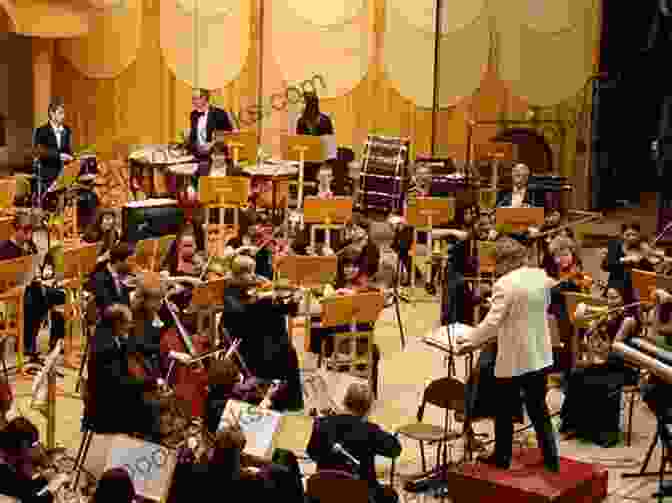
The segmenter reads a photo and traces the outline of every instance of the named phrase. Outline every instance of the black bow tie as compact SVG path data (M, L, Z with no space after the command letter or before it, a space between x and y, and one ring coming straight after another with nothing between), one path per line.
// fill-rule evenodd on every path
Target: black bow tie
M205 112L196 111L195 113L195 117L198 118L199 118L205 115Z

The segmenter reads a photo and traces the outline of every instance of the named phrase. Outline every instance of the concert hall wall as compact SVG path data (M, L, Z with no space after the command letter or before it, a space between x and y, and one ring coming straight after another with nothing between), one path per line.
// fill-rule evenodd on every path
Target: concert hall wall
M193 0L124 0L125 6L111 15L93 19L88 37L56 41L53 71L53 93L67 101L67 121L73 126L76 145L95 144L103 158L127 143L160 143L175 140L188 123L193 85L218 90L218 101L237 115L296 84L319 74L327 86L318 90L322 109L332 117L339 145L351 146L359 156L367 134L408 135L413 139L416 154L432 153L435 27L435 0L331 0L327 3L304 0L199 0L200 51L193 51ZM584 159L576 154L577 136L585 135L586 120L577 120L591 96L583 90L585 82L595 70L599 33L599 0L562 0L489 2L485 0L443 1L438 68L438 109L435 130L435 155L466 158L467 120L525 120L533 107L536 120L563 120L567 132L553 139L550 129L532 125L548 136L550 145L561 152L561 173L581 177ZM269 114L252 127L260 129L266 150L279 154L279 135L290 131L302 107L292 105ZM483 150L479 147L505 126L479 127L474 135L476 155ZM574 180L576 185L585 185L584 180Z

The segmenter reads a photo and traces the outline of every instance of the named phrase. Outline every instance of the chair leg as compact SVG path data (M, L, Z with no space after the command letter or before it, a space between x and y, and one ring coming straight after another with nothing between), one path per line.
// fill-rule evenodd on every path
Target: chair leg
M633 415L636 396L634 392L630 392L630 398L628 416L628 422L626 434L626 444L629 448L631 446L632 428Z
M88 333L86 339L84 351L80 365L78 374L78 378L76 384L75 392L79 392L84 368L86 364L88 358L89 350L90 338Z
M426 472L426 463L424 449L424 445L423 441L419 441L420 447L421 459L422 467L422 471L423 473Z

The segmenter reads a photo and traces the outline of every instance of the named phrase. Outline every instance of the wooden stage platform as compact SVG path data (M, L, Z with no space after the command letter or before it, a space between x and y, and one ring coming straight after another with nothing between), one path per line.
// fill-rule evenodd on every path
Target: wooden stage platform
M457 471L450 471L447 476L447 494L453 503L467 503L477 501L481 503L502 503L506 502L527 503L590 503L604 501L607 496L608 475L607 469L598 465L584 463L560 457L560 473L552 473L545 470L540 449L514 450L513 460L509 471L479 463L465 465Z

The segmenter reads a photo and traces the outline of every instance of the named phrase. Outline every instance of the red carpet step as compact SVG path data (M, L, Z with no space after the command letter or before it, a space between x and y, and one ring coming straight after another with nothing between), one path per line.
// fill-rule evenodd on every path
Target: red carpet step
M560 458L560 473L553 473L545 470L540 449L525 449L515 452L510 469L504 470L479 463L465 465L457 471L448 473L448 495L454 503L503 503L507 502L526 503L590 503L603 501L607 497L608 474L606 468L598 465L585 463L566 458Z

